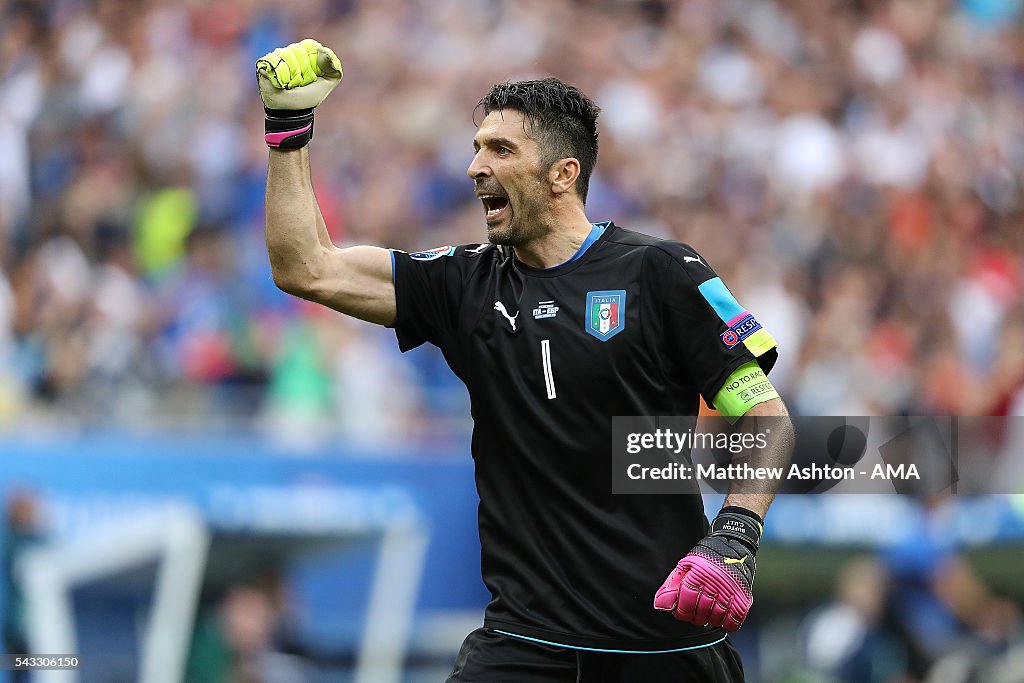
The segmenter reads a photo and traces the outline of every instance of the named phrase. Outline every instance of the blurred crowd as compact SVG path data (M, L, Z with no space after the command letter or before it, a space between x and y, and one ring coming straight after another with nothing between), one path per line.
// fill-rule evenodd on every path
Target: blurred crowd
M255 420L302 435L326 425L372 440L429 435L466 416L466 398L435 352L399 355L390 333L290 298L274 289L265 255L262 196L267 157L252 63L271 48L311 35L337 50L347 73L340 89L318 110L312 156L317 194L335 241L412 249L482 240L483 212L466 177L477 100L493 82L552 74L579 85L602 106L600 155L588 202L588 216L694 244L780 342L781 359L772 379L795 411L805 414L1024 414L1024 29L1020 0L320 0L287 6L265 0L7 0L0 21L0 424L55 418L128 423Z
M950 499L935 498L920 506L904 533L874 550L844 561L833 576L833 598L803 614L787 646L782 627L791 616L786 614L767 626L762 635L790 657L762 657L762 673L773 667L778 671L766 678L784 683L1016 683L1022 680L1021 662L1024 657L1024 622L1021 618L1021 603L995 592L977 570L979 562L970 558L948 538Z

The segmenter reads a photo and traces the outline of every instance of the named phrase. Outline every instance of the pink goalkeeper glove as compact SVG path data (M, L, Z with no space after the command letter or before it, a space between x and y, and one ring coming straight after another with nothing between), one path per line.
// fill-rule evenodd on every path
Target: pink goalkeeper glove
M702 626L720 627L729 632L735 632L740 628L753 602L752 587L755 569L754 555L757 550L763 523L758 515L743 508L730 506L723 509L712 524L712 532L698 543L687 556L680 560L654 596L654 609L669 612L678 620Z

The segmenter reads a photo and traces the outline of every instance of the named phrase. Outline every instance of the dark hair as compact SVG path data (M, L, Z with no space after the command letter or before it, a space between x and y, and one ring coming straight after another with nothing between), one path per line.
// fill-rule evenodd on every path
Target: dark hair
M586 201L590 177L597 160L598 138L596 123L600 108L579 89L556 78L550 77L545 79L495 84L479 102L476 109L482 108L484 116L496 111L511 109L522 112L530 127L529 132L540 144L542 165L548 166L562 158L574 157L580 162L580 173L576 182L576 189L582 201Z

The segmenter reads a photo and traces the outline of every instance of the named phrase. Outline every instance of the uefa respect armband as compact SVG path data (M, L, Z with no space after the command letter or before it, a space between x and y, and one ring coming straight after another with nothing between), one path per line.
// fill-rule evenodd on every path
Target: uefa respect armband
M754 406L774 398L779 398L777 391L756 361L750 361L736 369L727 379L713 401L714 407L732 423L736 421Z

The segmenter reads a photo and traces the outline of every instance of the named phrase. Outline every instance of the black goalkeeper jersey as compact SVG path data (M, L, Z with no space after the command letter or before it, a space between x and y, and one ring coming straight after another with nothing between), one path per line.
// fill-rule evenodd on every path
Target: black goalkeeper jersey
M687 245L643 235L608 223L603 235L576 260L543 271L517 262L510 248L487 245L449 247L411 254L393 252L397 306L396 333L403 352L429 341L440 348L453 371L468 386L474 422L472 445L478 493L483 578L493 597L486 610L485 627L512 634L577 647L640 651L675 649L710 644L725 636L722 630L688 625L653 609L653 595L674 565L709 529L696 483L690 495L613 495L611 469L612 416L697 415L700 393L710 402L733 370L756 357L767 372L775 358L775 341L735 300L704 259Z

